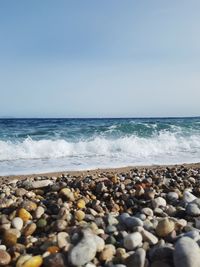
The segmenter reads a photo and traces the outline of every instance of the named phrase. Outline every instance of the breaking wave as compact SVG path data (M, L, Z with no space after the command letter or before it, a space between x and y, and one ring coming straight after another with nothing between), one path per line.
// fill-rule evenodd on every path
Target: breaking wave
M181 136L170 132L160 132L158 135L149 137L148 138L140 137L134 135L111 139L103 137L96 137L91 140L87 140L75 142L70 142L63 139L53 140L46 139L36 141L30 138L27 138L21 142L0 141L0 161L4 161L26 159L41 159L71 157L80 157L84 162L84 157L98 157L114 158L125 161L127 159L125 158L132 159L132 163L138 162L147 163L151 161L154 163L158 163L162 159L163 163L168 162L172 159L178 162L185 160L185 155L190 160L200 159L200 135ZM144 161L148 158L148 162Z

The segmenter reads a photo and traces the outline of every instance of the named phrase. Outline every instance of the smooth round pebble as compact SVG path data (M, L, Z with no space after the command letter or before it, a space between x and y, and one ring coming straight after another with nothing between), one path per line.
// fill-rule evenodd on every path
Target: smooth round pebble
M79 210L75 212L75 216L76 220L81 221L85 218L85 213L81 210Z
M45 257L43 265L46 267L66 267L67 265L66 266L66 261L64 255L60 253L55 253L57 254L52 254L46 257Z
M156 230L157 235L160 237L164 237L171 233L174 229L175 227L175 223L167 218L165 218L159 221L157 226L155 230Z
M22 229L23 225L23 220L19 217L15 217L12 221L12 226L17 229L20 230Z
M42 265L43 261L43 260L42 256L34 256L32 257L26 261L25 262L21 267L40 267Z
M137 232L131 234L128 234L126 237L125 235L124 242L124 247L129 250L133 250L142 244L142 237L141 233Z
M76 266L80 266L85 264L93 260L95 256L97 251L96 242L92 233L88 231L84 231L83 233L83 237L78 244L74 247L72 249L69 254L69 262L74 265Z
M57 243L59 248L63 248L69 244L69 234L65 232L59 232L57 236Z
M199 216L200 215L200 211L199 207L195 204L193 203L189 203L186 208L186 211L187 215L194 216Z
M45 213L45 209L41 206L38 206L36 210L35 211L35 218L40 219L43 214Z
M175 246L174 259L174 263L175 267L199 267L200 265L200 254L199 247L195 241L188 237L182 237L176 242Z
M196 196L195 196L190 192L187 190L185 190L183 194L183 200L185 203L189 203L195 200L196 198Z
M161 197L158 197L152 200L152 205L154 209L157 208L162 207L166 207L167 202L166 201L165 199Z
M136 217L128 217L125 221L126 226L130 229L131 229L138 226L143 226L143 221L140 219Z
M29 223L31 224L27 224L23 230L23 234L26 236L30 236L31 235L35 232L37 227L35 223Z
M47 225L47 221L44 219L39 219L37 222L37 227L39 228L43 228Z
M11 256L5 251L4 250L0 250L0 266L7 266L9 264L11 260Z

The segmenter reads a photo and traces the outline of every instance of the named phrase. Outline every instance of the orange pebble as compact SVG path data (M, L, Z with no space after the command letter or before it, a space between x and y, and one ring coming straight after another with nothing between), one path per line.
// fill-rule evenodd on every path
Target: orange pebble
M48 247L47 251L51 253L52 254L60 252L59 251L59 247L55 246L51 246L49 247Z

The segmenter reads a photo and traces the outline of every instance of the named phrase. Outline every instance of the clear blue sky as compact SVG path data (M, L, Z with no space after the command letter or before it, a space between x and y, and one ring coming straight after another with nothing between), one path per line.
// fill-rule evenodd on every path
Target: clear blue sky
M15 1L7 0L1 0L0 6L0 116L33 117L75 117L162 116L187 116L200 115L200 1L196 0L169 0L165 1L155 0L69 0L19 0Z

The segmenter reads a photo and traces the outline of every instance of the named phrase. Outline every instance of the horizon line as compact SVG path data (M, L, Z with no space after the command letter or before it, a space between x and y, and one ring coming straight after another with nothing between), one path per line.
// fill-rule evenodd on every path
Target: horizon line
M7 116L0 116L1 121L3 119L11 119L9 120L16 119L80 119L84 120L89 119L109 119L173 119L190 118L200 118L200 115L196 116L146 116L138 117L140 116L132 117L129 116L125 117L126 116L122 117L21 117Z

